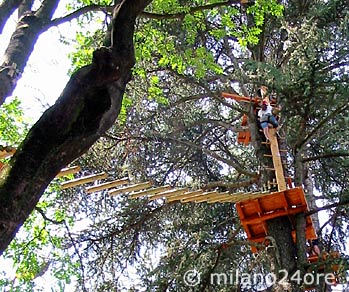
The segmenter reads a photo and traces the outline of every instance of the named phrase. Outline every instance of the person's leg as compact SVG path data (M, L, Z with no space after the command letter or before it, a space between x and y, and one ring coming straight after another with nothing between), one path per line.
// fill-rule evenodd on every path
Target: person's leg
M275 115L274 117L273 115L269 117L269 123L271 123L275 129L276 128L278 127L278 122L275 117Z
M262 121L261 126L263 130L263 132L267 140L269 140L269 133L268 122L263 122Z

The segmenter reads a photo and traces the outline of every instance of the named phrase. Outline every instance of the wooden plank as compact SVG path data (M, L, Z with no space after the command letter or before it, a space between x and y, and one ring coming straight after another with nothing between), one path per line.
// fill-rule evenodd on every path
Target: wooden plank
M117 189L113 189L108 192L109 195L114 196L123 193L127 193L135 191L142 190L148 188L152 186L152 183L150 182L143 182L145 183L141 183L125 187L124 187Z
M231 202L235 203L240 201L243 200L244 196L247 193L235 194L230 194L227 192L228 194L223 196L216 202L222 203L226 203ZM210 202L211 204L211 201Z
M89 175L84 177L78 178L68 181L61 183L62 189L65 189L73 187L87 183L92 182L99 179L104 179L108 177L108 174L104 172L101 172L103 173Z
M280 154L277 140L276 135L276 129L269 129L269 133L270 141L271 145L270 146L272 155L273 163L275 170L276 180L278 184L278 189L279 191L283 191L287 189L286 186L286 181L285 181L283 169Z
M196 203L208 202L208 200L213 198L220 197L221 197L221 194L229 194L229 192L222 193L218 193L217 191L213 192L210 192L203 196L198 198L198 199L195 200L195 204Z
M233 195L229 194L229 192L226 193L228 194L223 193L219 196L211 198L210 197L207 201L207 203L211 203L224 202L225 200L229 200L231 201L234 197Z
M141 196L150 195L156 194L167 190L171 189L171 186L167 185L165 186L163 186L155 188L144 190L132 193L131 195L130 193L130 198L133 199L141 197Z
M86 190L87 193L91 193L96 192L114 187L122 185L129 183L129 179L127 178L123 178L121 179L115 180L110 182L106 182L95 186L87 187Z
M170 190L153 195L149 197L149 200L155 200L161 198L165 198L170 196L174 196L178 194L182 194L188 191L188 188L180 188L182 189L178 189Z
M205 192L201 194L187 198L181 200L181 203L191 202L194 201L198 203L199 202L201 202L206 201L211 195L211 197L217 195L217 191L213 191L209 192Z
M80 171L81 171L81 170L80 166L73 166L71 167L63 168L56 176L56 178L64 176L71 174L74 174Z
M261 217L245 218L243 221L244 224L252 225L261 223L262 221L266 221L274 218L279 217L298 214L304 212L304 208L302 207L298 207L296 208L290 209L286 211L284 210L280 210L275 212L271 212L267 214L262 215Z
M199 189L199 190L184 192L186 193L174 195L167 198L167 201L170 202L180 200L184 198L186 198L190 197L194 195L200 194L204 192L202 189Z

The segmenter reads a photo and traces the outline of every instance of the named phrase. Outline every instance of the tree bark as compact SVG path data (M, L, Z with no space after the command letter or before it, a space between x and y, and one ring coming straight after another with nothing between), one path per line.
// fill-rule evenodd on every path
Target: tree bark
M286 215L285 217L278 217L274 219L267 221L268 233L270 236L274 238L276 246L276 253L277 261L279 269L283 269L287 271L289 275L296 270L296 263L295 258L296 254L295 247L293 243L292 234L292 227L290 223L289 219Z
M135 61L134 57L133 38L136 17L152 0L123 0L115 8L113 20L112 46L108 48L102 48L94 52L92 64L82 68L73 75L55 104L49 108L32 128L11 161L4 180L0 184L0 255L4 251L19 229L36 205L49 183L61 169L80 156L107 130L112 126L120 111L124 90L130 78L132 68Z
M37 12L33 12L29 10L25 12L21 11L23 15L18 22L15 30L11 37L9 44L5 52L1 66L0 75L0 107L7 97L11 95L16 86L17 80L20 78L23 71L38 39L42 32L46 30L50 27L50 20L57 7L59 0L45 0Z
M19 6L21 2L21 0L6 0L2 2L0 6L0 34L1 34L5 25L7 20L12 14Z

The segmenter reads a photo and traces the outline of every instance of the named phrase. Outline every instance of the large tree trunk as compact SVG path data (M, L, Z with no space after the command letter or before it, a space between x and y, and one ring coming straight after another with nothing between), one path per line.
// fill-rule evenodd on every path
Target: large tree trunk
M151 0L123 0L115 9L113 20L112 46L95 51L92 64L82 68L73 75L56 103L48 109L30 131L10 163L10 167L4 181L0 184L0 254L4 251L19 229L34 208L43 193L50 182L61 169L80 156L107 130L112 126L119 113L125 87L130 78L131 70L134 64L133 34L136 17L148 4Z
M295 260L296 252L292 237L292 227L289 218L286 216L280 217L267 221L268 230L268 234L275 240L276 249L275 254L279 270L280 269L286 270L290 274L296 270L296 262Z

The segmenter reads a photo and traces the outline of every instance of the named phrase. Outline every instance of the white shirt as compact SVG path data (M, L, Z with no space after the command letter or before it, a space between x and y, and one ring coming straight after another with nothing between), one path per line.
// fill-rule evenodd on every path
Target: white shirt
M265 110L261 109L258 112L258 117L259 117L261 122L263 122L263 116L272 115L272 108L273 110L272 106L268 105L267 104L267 108ZM264 120L267 121L267 119Z

